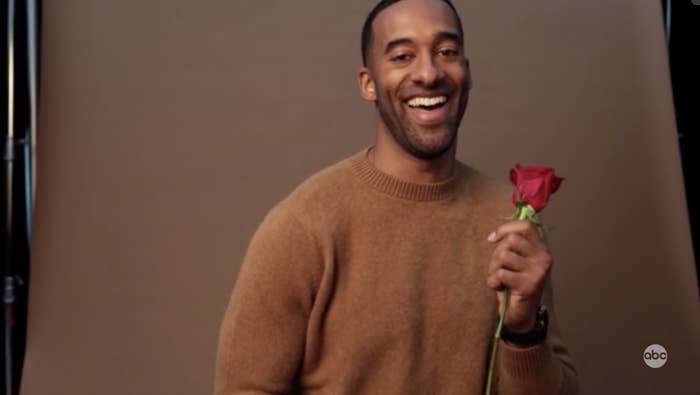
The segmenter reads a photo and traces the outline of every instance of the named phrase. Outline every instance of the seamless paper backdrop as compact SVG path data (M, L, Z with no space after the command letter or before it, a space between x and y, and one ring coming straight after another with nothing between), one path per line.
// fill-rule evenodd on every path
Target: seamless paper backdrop
M373 138L373 108L360 100L355 79L360 62L359 39L361 25L373 1L135 1L68 0L44 3L37 207L33 251L28 342L22 394L193 395L211 393L218 327L249 238L267 211L308 175L367 146ZM513 163L552 165L567 179L543 218L551 227L556 307L563 333L580 370L582 394L685 394L698 393L693 374L700 364L700 314L679 159L659 2L634 0L561 2L538 0L527 2L456 1L463 18L474 83L471 99L460 133L458 158L504 180ZM651 343L662 344L670 354L666 366L650 370L642 361L643 350Z

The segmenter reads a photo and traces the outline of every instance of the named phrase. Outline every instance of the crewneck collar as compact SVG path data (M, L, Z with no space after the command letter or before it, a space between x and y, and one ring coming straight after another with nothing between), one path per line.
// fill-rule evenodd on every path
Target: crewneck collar
M459 162L456 164L454 174L448 179L444 181L436 183L413 183L401 180L396 177L383 172L375 167L368 159L368 153L372 146L370 146L357 153L351 160L352 167L355 173L361 180L380 192L396 197L408 200L423 201L429 201L442 200L452 196L455 192L460 170Z

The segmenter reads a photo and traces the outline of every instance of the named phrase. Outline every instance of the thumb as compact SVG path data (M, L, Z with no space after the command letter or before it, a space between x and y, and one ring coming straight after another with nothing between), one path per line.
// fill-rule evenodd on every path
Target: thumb
M497 297L498 303L496 309L497 307L497 312L500 316L500 309L505 297L504 291L497 291Z

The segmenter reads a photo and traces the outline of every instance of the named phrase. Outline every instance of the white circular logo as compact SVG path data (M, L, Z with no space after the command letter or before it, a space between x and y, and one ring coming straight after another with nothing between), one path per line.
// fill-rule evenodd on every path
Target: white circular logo
M658 344L650 344L644 351L643 355L643 359L647 366L654 368L659 368L665 365L668 360L668 353L666 349L662 346Z

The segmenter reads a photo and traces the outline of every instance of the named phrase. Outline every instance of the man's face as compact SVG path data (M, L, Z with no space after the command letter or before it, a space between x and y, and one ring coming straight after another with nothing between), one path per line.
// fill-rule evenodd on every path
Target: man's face
M435 159L455 145L458 128L466 108L471 83L468 63L465 57L456 17L447 4L438 0L403 0L384 9L375 19L373 25L373 38L369 48L368 67L360 71L360 84L363 97L375 102L384 125L401 147L413 156L423 159Z

